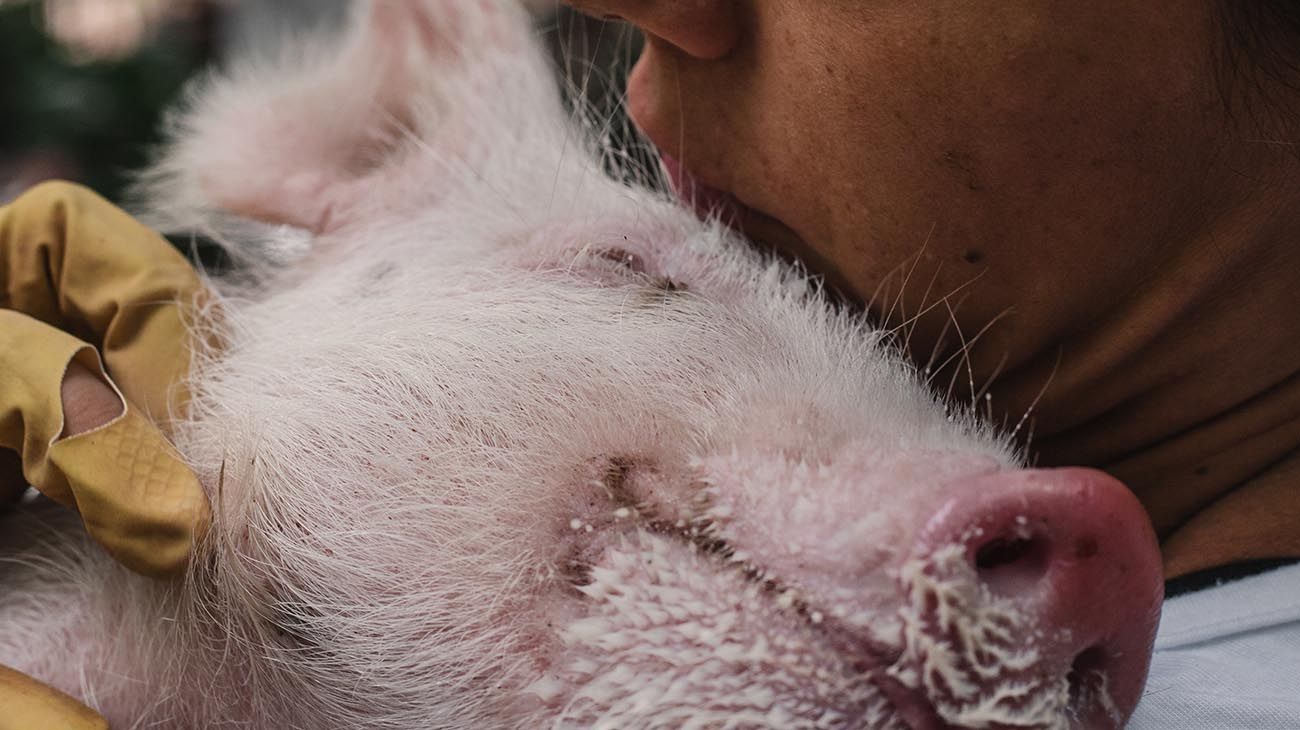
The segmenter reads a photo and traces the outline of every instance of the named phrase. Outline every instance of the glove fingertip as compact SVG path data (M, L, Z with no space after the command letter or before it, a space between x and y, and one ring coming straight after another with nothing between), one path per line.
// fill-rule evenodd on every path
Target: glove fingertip
M130 406L125 416L103 428L55 443L49 457L65 473L88 533L116 559L135 572L154 577L167 577L182 573L196 544L205 534L211 522L210 506L197 478L155 426Z

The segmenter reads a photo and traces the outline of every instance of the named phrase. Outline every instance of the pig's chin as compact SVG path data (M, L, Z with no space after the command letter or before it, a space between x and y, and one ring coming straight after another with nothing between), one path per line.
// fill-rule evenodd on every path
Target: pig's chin
M1103 685L1078 686L1078 679L1040 674L1041 653L1031 638L1042 632L1011 603L991 603L975 614L962 601L982 588L960 544L905 564L898 572L898 616L879 615L879 623L892 623L901 615L904 627L897 642L878 642L837 618L835 608L804 602L797 592L721 543L638 527L609 540L600 558L575 586L585 608L559 632L560 647L545 675L525 690L542 701L544 724L560 727L796 727L823 730L956 730L960 728L1060 728L1109 726L1119 720Z
M548 706L549 721L559 727L625 727L726 726L848 728L911 728L932 726L908 724L894 702L901 698L923 718L924 701L905 699L911 692L899 691L893 699L882 686L899 687L886 673L896 654L856 637L827 612L799 602L792 591L721 544L691 537L688 529L675 534L637 528L613 538L574 589L581 595L582 614L559 631L559 649L547 674L528 689Z
M561 727L741 726L865 730L942 730L956 727L943 719L931 694L906 680L912 669L902 644L881 644L837 619L833 608L805 603L795 591L702 531L659 527L629 529L608 541L601 557L575 586L585 609L559 633L561 647L546 675L526 689L544 705L545 724ZM1048 727L1016 724L1004 727Z

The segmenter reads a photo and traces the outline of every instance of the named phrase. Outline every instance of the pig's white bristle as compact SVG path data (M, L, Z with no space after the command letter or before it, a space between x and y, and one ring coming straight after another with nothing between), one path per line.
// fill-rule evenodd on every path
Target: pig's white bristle
M901 577L910 600L903 610L903 657L889 672L905 686L926 691L941 718L960 727L1038 727L1061 730L1071 727L1069 681L1064 677L1045 677L1035 671L1040 659L1030 620L1020 612L1013 599L995 595L976 573L962 541L904 564Z
M562 727L721 726L738 722L755 727L848 727L852 718L871 711L886 716L887 702L870 682L845 682L851 674L834 654L807 654L794 649L806 641L805 630L792 623L770 634L745 632L746 610L763 610L764 596L748 590L738 575L719 572L705 560L656 536L642 534L611 555L611 568L596 579L611 585L591 593L596 600L588 617L570 625L562 636L575 655L547 681L584 688L564 705L557 724ZM780 688L792 686L824 687L830 695L792 698ZM673 559L646 561L640 556L647 552ZM717 590L730 582L732 591ZM874 726L890 729L891 722Z
M190 411L170 425L176 445L209 493L214 519L183 580L164 584L129 574L83 538L74 519L39 507L3 524L5 591L0 594L0 660L92 702L117 727L377 728L608 727L902 728L884 696L831 633L901 637L898 585L885 567L900 564L928 505L967 468L1016 464L1012 449L964 409L947 415L878 330L828 303L806 272L757 253L715 220L703 222L662 193L609 180L599 151L568 119L525 17L506 0L389 0L358 4L355 31L342 40L310 43L198 83L157 164L140 182L152 223L211 236L230 249L239 273L209 280L214 294L195 319ZM913 596L932 596L943 609L965 599L963 578L926 564L904 572ZM911 622L931 621L996 642L1006 667L1023 661L995 630L1013 611L974 626L912 606ZM914 637L905 648L961 690L971 667ZM1036 688L1048 708L1055 688Z

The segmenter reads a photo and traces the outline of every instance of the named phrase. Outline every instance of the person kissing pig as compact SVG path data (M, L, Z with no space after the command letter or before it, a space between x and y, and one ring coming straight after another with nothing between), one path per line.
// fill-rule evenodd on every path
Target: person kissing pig
M1280 728L1300 725L1300 449L1300 160L1292 140L1300 126L1300 8L1286 0L1068 4L1036 0L955 3L716 0L584 0L571 3L587 13L635 24L647 42L629 81L627 106L636 124L661 149L664 168L683 197L720 209L755 243L798 261L825 280L846 305L864 308L882 327L902 329L908 352L941 388L968 388L993 420L1017 424L1039 466L1088 465L1124 480L1145 506L1161 542L1169 597L1146 697L1132 720L1133 727ZM89 194L45 185L0 213L0 414L0 444L23 458L0 451L0 496L12 500L28 482L79 511L91 534L132 570L163 577L180 570L207 517L203 496L153 421L184 402L168 387L183 377L184 315L173 305L139 308L134 303L201 298L199 282L156 236ZM0 667L1 727L102 727L100 719L71 700ZM139 457L165 475L159 489L114 489L121 439L77 439L107 429L130 430ZM86 260L79 241L107 235L140 252L135 263ZM49 288L49 260L62 272ZM115 275L124 265L144 279Z

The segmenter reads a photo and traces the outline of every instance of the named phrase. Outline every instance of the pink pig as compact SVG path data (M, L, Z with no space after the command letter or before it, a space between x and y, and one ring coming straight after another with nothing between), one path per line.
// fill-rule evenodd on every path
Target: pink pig
M175 124L173 144L146 181L154 223L229 240L243 275L212 282L221 295L196 332L223 345L196 358L191 412L177 426L177 445L205 483L216 519L184 581L161 585L118 569L63 513L35 503L0 525L0 660L85 700L119 728L1121 728L1143 688L1162 592L1155 538L1138 503L1123 486L1095 470L1025 470L1009 440L931 395L882 333L829 304L801 272L752 251L731 232L662 194L613 182L602 173L601 152L565 113L525 12L503 1L389 0L365 4L348 39L293 48L277 64L246 68L204 85Z

